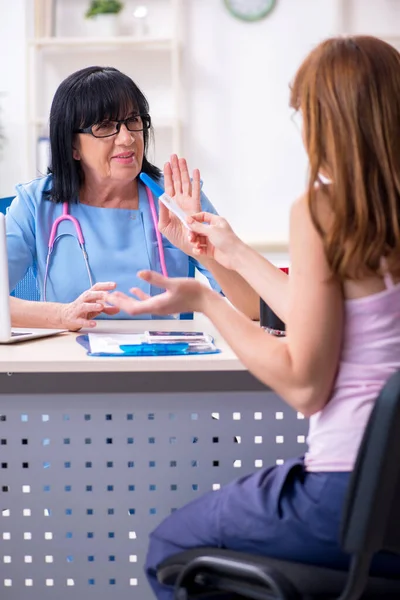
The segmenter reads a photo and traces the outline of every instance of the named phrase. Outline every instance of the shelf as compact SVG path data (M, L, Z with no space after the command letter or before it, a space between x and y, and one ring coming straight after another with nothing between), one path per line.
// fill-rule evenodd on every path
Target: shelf
M264 241L258 240L244 239L245 243L255 250L261 253L288 253L289 249L289 240L278 240Z
M132 61L130 57L138 57L149 66L149 81L157 82L157 72L153 72L153 66L165 70L167 60L168 90L168 99L155 104L151 113L156 134L162 138L162 147L168 142L179 154L183 128L180 108L182 88L181 81L181 55L183 43L178 34L181 29L183 0L165 0L171 19L167 29L164 7L159 13L157 27L141 32L135 29L125 29L125 34L109 36L101 29L77 29L74 25L74 19L79 19L82 27L82 14L77 1L59 0L58 13L57 17L63 25L63 30L59 30L59 35L52 36L39 8L39 1L25 0L31 6L28 33L26 40L27 52L27 96L30 100L27 107L27 129L29 170L33 177L37 169L37 141L39 137L49 135L48 101L60 84L62 75L70 65L70 73L91 64L97 64L96 56L102 56L101 62L112 62L120 58L128 77L136 73L136 59ZM53 59L63 63L54 68ZM110 61L110 53L114 58Z
M113 37L95 38L94 37L51 37L33 38L28 41L29 45L38 48L79 47L118 46L129 46L138 47L142 49L157 49L170 50L173 46L174 42L172 38L142 37L121 36Z

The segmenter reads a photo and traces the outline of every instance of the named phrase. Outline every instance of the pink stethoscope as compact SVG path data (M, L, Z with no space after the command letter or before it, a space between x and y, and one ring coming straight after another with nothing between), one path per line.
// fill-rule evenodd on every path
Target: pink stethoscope
M50 258L53 251L57 236L57 230L60 223L67 220L72 222L75 228L76 236L78 242L82 253L91 287L94 285L89 265L88 256L85 247L85 243L80 224L78 219L69 214L69 206L67 202L63 202L63 214L55 220L52 226L48 243L48 251L47 255L43 287L43 300L46 301L46 291L50 261ZM162 274L166 277L168 277L162 238L158 228L158 217L152 193L149 188L145 186L157 240L158 249Z

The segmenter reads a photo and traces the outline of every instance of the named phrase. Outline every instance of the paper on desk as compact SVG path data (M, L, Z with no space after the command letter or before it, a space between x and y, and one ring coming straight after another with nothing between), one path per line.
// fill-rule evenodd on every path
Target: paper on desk
M124 354L120 347L121 346L146 344L146 337L145 333L133 334L117 334L95 333L89 333L88 335L91 353Z

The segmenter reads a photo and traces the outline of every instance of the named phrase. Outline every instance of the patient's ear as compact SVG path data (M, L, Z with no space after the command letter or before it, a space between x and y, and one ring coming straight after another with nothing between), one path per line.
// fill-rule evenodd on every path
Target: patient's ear
M81 159L79 151L75 148L73 147L72 155L74 160L79 160Z

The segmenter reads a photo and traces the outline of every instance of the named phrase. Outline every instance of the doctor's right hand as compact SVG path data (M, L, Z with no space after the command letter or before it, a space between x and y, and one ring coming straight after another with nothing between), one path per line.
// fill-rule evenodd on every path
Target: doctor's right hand
M60 304L60 311L59 316L60 324L60 328L72 331L77 331L82 328L92 328L96 326L96 321L92 320L101 313L112 315L119 313L119 309L114 306L106 306L106 302L107 294L116 288L116 282L99 282L94 285L88 290L84 292L73 302L66 304Z
M236 258L241 248L244 244L235 233L227 221L220 216L205 212L201 212L188 217L187 221L192 230L189 234L189 242L191 243L193 254L201 259L201 257L208 257L213 259L223 266L228 269L234 270L237 262Z

